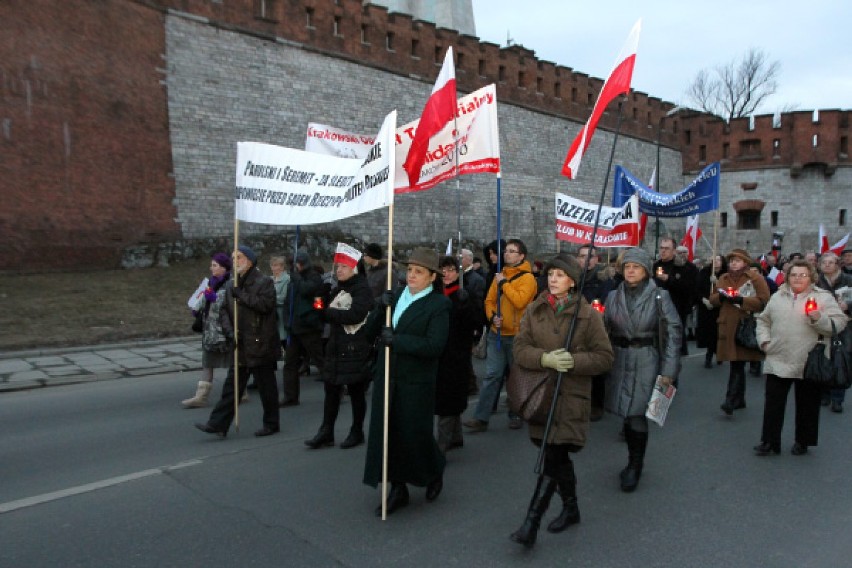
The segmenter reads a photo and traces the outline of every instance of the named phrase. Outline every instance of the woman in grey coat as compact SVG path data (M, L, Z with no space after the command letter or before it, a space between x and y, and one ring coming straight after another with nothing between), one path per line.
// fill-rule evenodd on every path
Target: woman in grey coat
M641 476L648 437L648 424L645 412L659 374L666 385L671 384L679 372L682 329L681 321L667 291L657 287L650 277L652 273L652 259L644 249L632 248L624 254L621 264L624 281L608 295L605 305L604 321L612 343L615 359L607 378L605 409L624 418L624 432L629 454L628 464L620 474L622 491L634 491Z

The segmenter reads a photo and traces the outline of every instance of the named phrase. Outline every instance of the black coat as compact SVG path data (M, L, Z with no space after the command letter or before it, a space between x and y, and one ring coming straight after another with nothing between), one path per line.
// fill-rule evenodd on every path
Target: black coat
M440 359L437 376L435 414L439 416L454 416L460 414L467 408L468 388L468 372L473 342L473 331L479 324L479 311L471 295L467 295L464 301L459 300L459 290L448 296L453 305L450 312L448 341Z
M274 284L271 278L262 274L256 267L252 267L245 275L239 278L239 287L234 289L232 280L226 286L226 295L224 305L219 314L219 320L224 334L230 338L234 337L234 299L236 296L238 321L237 332L239 365L249 367L275 367L281 348L275 311L276 295Z
M693 263L687 262L679 267L673 260L669 261L657 260L653 266L655 284L660 288L667 290L678 313L682 319L688 315L697 298L696 289L696 282L698 271ZM656 278L657 269L661 267L669 277L665 282Z
M356 274L346 281L338 283L338 287L331 292L332 301L324 313L325 321L330 324L329 338L325 348L324 365L322 369L322 377L324 381L336 385L359 383L370 380L371 366L371 341L368 337L366 323L367 316L373 307L374 301L365 275ZM350 303L348 309L331 307L342 301L344 305ZM353 333L349 333L344 326L348 327L350 331L359 324L363 325Z
M715 351L717 341L719 308L707 309L703 302L699 299L698 304L696 326L696 346L699 348L706 348L711 347ZM710 278L712 267L706 266L699 271L696 283L696 294L700 298L709 298L711 291L711 283ZM722 273L720 272L715 276L720 277Z
M321 331L323 327L322 311L314 308L314 298L324 295L322 276L312 267L308 267L299 272L294 271L291 275L290 289L293 296L293 309L292 322L290 326L290 332L294 334L301 334Z

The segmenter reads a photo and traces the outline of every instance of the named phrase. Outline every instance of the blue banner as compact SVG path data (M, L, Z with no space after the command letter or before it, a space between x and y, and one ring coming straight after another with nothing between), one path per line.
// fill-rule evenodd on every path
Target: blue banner
M666 194L654 192L622 166L616 166L614 186L613 207L622 207L635 192L639 195L639 210L649 216L662 217L684 217L719 209L719 194L720 164L716 162L707 166L687 187L675 194Z

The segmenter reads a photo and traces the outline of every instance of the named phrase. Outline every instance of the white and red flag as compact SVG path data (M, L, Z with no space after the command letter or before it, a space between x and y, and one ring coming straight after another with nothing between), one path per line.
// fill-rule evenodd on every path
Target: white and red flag
M449 122L454 120L456 111L456 81L455 77L452 47L449 47L432 92L423 109L415 135L403 166L409 178L409 185L413 187L417 185L423 165L425 161L430 139L444 128Z
M614 67L604 84L587 122L574 140L568 152L562 168L562 174L571 179L575 179L582 158L590 143L597 125L607 106L619 95L629 93L638 44L641 22L641 18L633 27L624 46L617 59Z
M847 233L845 237L844 237L839 241L830 247L829 250L834 253L839 257L846 248L850 237L850 233Z
M769 272L767 276L775 282L779 286L784 283L785 280L784 273L775 267L773 267Z
M688 251L688 259L690 262L694 260L695 247L702 233L698 225L698 215L687 216L686 228L686 232L680 244L687 247Z
M827 233L825 232L825 228L823 224L820 224L819 227L819 244L818 242L819 253L822 254L829 251L831 247L830 247Z

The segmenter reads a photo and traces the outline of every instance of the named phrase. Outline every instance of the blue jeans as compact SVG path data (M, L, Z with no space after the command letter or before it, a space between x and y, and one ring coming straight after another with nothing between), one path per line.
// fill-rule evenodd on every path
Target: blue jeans
M489 330L487 337L486 374L482 381L478 403L473 416L482 422L488 423L492 412L498 400L503 386L505 374L513 359L512 354L513 336L501 336L499 349L497 344L498 336Z

